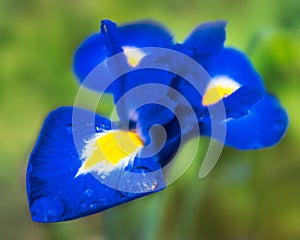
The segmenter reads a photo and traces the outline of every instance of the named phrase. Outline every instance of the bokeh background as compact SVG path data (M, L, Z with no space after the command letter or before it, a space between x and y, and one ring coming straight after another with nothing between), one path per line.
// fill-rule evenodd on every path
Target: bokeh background
M80 0L0 0L0 205L0 239L50 240L71 239L147 239L254 240L300 240L300 114L299 110L300 94L300 0L230 0L226 1L212 0L154 0L150 1L132 0ZM205 179L200 180L197 176L204 150L199 150L199 161L194 161L190 169L177 181L162 192L116 207L99 214L70 222L54 224L38 224L31 221L27 205L24 177L28 158L44 118L48 112L59 106L73 104L79 86L72 72L72 55L79 43L91 33L98 31L100 21L105 17L120 23L149 18L160 21L168 27L180 42L198 23L210 20L222 19L229 20L226 45L236 47L247 53L265 80L268 90L278 96L289 113L290 119L290 126L286 136L277 146L264 150L244 152L225 148L216 167ZM111 108L104 104L99 111L107 113ZM189 158L187 150L182 159ZM207 140L201 140L205 146Z

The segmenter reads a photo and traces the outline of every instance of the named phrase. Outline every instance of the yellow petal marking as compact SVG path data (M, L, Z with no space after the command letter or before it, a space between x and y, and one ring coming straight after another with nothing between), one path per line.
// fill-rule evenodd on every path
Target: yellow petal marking
M146 55L146 53L139 49L135 47L128 46L124 46L123 49L125 55L127 59L128 64L133 67L136 67L140 62Z
M228 77L224 76L217 76L212 79L206 89L205 93L203 97L202 103L205 107L206 106L214 104L218 102L224 98L230 95L238 89L240 88L240 84Z
M129 160L128 156L129 157L134 156L137 152L144 144L136 133L131 131L113 130L101 135L96 137L89 142L88 142L84 152L82 156L85 159L83 163L76 176L92 171L97 171L97 165L98 167L100 162L102 167L107 167L107 169L103 169L104 172L110 171L120 162L125 159Z

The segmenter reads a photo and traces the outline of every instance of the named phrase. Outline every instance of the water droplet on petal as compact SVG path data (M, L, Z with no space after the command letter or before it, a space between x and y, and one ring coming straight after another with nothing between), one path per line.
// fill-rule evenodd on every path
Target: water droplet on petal
M274 131L280 132L281 131L285 128L285 123L281 121L277 121L273 126Z
M98 201L94 201L90 204L90 208L93 208L98 207L96 206L100 203Z
M87 207L87 203L85 201L81 201L80 203L80 207L85 208Z
M189 124L188 124L182 128L184 129L182 130L183 134L186 133L188 133L193 127L193 125Z
M93 195L94 193L92 189L87 189L84 191L84 195L88 197L94 196Z
M50 222L59 221L62 216L63 216L65 209L63 203L57 198L55 198L48 196L44 197L42 197L35 200L30 208L32 214L32 218L34 221L41 222Z
M72 134L74 132L74 128L73 128L72 124L68 124L66 127L66 131L68 134Z
M93 122L87 122L86 125L88 127L92 127L94 125Z
M102 174L101 173L100 178L104 180L106 178L106 174Z
M119 190L123 196L127 197L131 196L135 194L142 193L150 192L155 190L158 184L155 173L147 169L142 167L143 168L137 168L130 170L133 172L126 172L121 176L120 177L118 184Z
M96 126L96 130L97 132L101 132L108 129L108 125L107 127L104 123L99 124L101 125Z

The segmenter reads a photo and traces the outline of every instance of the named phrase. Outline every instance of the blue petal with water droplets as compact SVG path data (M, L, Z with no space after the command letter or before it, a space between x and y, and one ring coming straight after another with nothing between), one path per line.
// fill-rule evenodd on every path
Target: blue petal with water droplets
M88 74L99 64L111 56L122 51L122 47L126 46L142 48L143 47L160 47L171 48L173 45L173 37L165 28L165 27L153 21L142 21L129 24L118 27L111 21L107 20L103 20L101 24L101 32L94 34L86 39L77 49L74 56L73 69L80 82L83 83ZM85 86L95 90L97 90L99 87L90 86L88 83L84 83ZM113 86L105 90L110 93L113 91ZM99 84L101 84L101 76L99 76Z
M235 49L229 48L225 48L216 54L212 55L202 64L205 69L210 75L213 78L218 76L222 76L227 77L233 80L241 85L241 86L246 85L250 85L259 89L265 91L265 89L262 78L260 76L256 71L251 63L245 54Z
M245 150L256 149L273 146L281 140L285 133L287 129L288 125L288 118L287 114L280 104L278 100L274 97L270 95L266 95L248 110L247 114L242 117L236 118L229 118L225 121L220 121L219 124L226 124L226 134L225 145L233 147L241 150ZM207 125L204 124L203 129L207 129ZM209 130L204 134L209 136Z
M108 177L120 187L125 185L133 191L137 190L139 193L126 194L107 185L97 179L89 173L75 177L82 164L79 154L81 150L85 145L90 136L96 132L100 133L104 131L110 130L112 126L110 121L92 112L77 108L67 107L61 107L49 114L45 121L35 146L31 154L28 165L27 174L27 192L30 209L33 221L40 222L55 222L69 220L96 213L117 205L162 189L165 185L163 176L160 170L160 164L156 161L148 161L125 172L126 177L120 174L114 170ZM141 169L146 169L142 174L132 175L128 173L132 171L137 171L136 168ZM150 178L146 177L145 173L154 171ZM92 118L95 122L89 122ZM143 190L140 186L145 187Z
M200 113L198 117L200 122L205 116L208 119L213 115L214 120L218 120L222 121L231 118L239 118L244 116L248 114L249 110L264 97L265 93L261 91L254 87L248 85L244 85L227 97L224 98L215 104L210 106L210 108L205 108L205 110ZM224 112L217 111L221 108L224 108Z
M192 49L194 53L193 52L194 56L196 59L198 55L203 54L212 54L217 52L222 48L226 38L226 33L225 28L227 23L228 22L224 21L219 21L211 22L207 22L202 24L193 30L193 31L187 38L184 42L183 45L190 49Z

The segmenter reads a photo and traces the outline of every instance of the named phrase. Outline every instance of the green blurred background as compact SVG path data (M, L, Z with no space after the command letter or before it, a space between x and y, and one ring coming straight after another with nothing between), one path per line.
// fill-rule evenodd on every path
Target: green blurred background
M299 110L300 90L300 0L230 0L226 1L212 0L161 0L144 1L132 0L97 0L0 0L0 163L0 239L30 239L34 240L55 239L150 239L253 240L281 240L300 239L300 146L300 114ZM73 104L79 86L75 80L71 67L73 52L82 40L99 29L99 21L104 18L109 18L119 23L148 18L163 22L175 35L180 42L196 25L204 21L222 19L229 20L226 45L236 47L246 52L264 78L268 89L279 97L290 114L290 126L286 137L275 147L258 151L244 152L225 148L216 167L205 179L200 180L197 176L201 161L194 161L190 169L177 181L162 192L110 209L100 214L69 222L56 224L38 224L31 221L27 205L24 177L28 158L44 118L48 112L59 106ZM107 112L110 107L102 106L99 111ZM203 156L205 148L199 150L199 159ZM188 153L184 153L179 160L189 158ZM207 146L207 140L202 140L203 146Z

